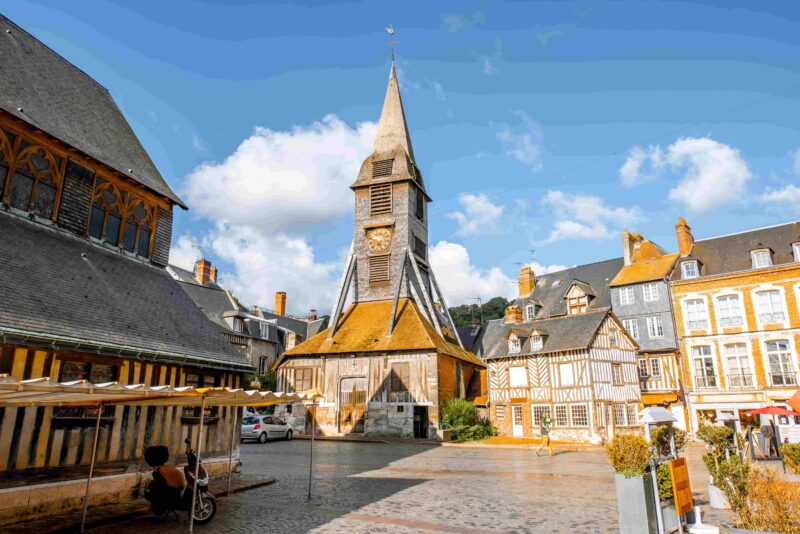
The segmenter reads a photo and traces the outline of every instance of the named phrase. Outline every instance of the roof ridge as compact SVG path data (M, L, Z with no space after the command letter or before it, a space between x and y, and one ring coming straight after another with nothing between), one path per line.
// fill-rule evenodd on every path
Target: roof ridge
M693 242L695 243L739 235L768 229L775 228L783 226L787 226L800 223L800 219L791 221L755 228L750 229L737 232L708 237L701 239L697 239Z
M101 84L94 78L85 71L57 52L52 48L34 35L18 25L8 17L0 13L0 18L3 19L15 28L27 35L61 60L79 72L89 80L110 95L110 91L102 84Z
M620 256L618 257L582 264L572 266L561 270L543 274L541 275L537 275L537 277L543 277L563 273L570 270L599 264L604 263L621 260L624 258Z

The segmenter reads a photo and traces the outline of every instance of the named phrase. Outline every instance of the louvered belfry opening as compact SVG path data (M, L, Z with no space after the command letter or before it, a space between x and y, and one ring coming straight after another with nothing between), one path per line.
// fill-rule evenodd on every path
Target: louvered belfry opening
M417 186L416 191L415 214L418 220L424 220L424 202L425 202L423 193L421 189Z
M424 241L415 236L414 239L414 251L417 256L423 259L426 259L426 245Z
M374 178L391 176L392 172L393 164L393 159L388 159L386 160L374 161L372 165L372 177Z
M370 216L392 212L392 184L370 185Z
M389 255L383 255L381 256L375 256L369 257L369 282L384 282L389 280Z

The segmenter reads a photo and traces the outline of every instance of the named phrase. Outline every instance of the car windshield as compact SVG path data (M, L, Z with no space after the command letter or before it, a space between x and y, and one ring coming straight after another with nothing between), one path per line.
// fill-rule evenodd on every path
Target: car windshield
M258 419L255 417L244 417L242 421L243 426L244 425L252 425L258 423Z

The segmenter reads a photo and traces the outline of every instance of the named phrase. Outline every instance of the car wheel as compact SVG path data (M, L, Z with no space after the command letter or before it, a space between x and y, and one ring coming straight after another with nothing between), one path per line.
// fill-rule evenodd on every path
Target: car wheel
M263 444L267 442L267 436L266 432L262 432L259 436L258 438L258 442Z
M292 439L292 435L293 433L291 429L287 431L286 436L286 440L290 440Z

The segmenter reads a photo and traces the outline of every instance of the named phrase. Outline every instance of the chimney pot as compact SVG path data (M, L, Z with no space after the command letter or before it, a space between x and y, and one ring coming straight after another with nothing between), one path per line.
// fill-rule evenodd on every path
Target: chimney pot
M522 310L517 305L513 304L506 308L505 314L504 323L514 323L514 324L522 322Z
M211 282L216 283L217 281L217 267L212 265L210 267L209 274L209 278Z
M309 321L313 321L317 320L317 310L315 309L311 309L309 315Z
M285 315L286 309L286 292L280 291L275 293L275 313L281 316Z
M679 218L675 227L676 229L676 234L680 255L684 257L690 254L694 241L691 229L684 218Z
M211 280L211 271L213 268L211 262L205 259L200 259L196 261L195 268L195 275L196 279L200 284L204 286L208 286Z
M518 276L518 288L519 296L525 296L531 293L535 286L535 274L533 270L530 266L525 266L520 269Z

